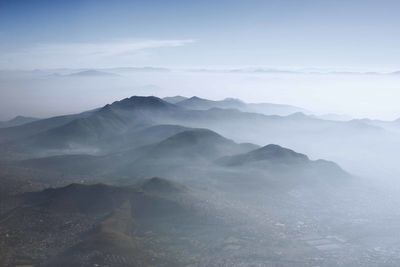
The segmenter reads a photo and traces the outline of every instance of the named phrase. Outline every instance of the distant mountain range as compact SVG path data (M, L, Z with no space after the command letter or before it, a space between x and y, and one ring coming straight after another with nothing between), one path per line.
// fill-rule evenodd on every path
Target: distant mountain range
M0 121L0 128L4 128L17 126L28 123L38 120L40 120L37 118L21 116L17 116L12 119L7 121Z
M94 70L85 70L83 71L75 72L70 74L64 75L62 76L75 77L95 77L112 76L118 76L118 74L113 73L104 71Z
M227 98L223 100L218 101L205 99L194 96L195 97L188 98L180 96L176 96L174 97L164 98L165 101L172 103L185 108L197 110L205 110L213 108L233 109L237 109L246 112L252 112L259 113L267 115L278 115L285 116L294 113L300 112L308 114L308 113L312 113L304 109L298 107L287 105L276 104L266 103L246 103L238 99L231 98Z
M92 77L118 77L122 75L127 74L139 72L169 72L170 70L165 68L149 67L118 67L120 68L115 68L93 69L58 69L43 71L43 73L50 73L47 77L75 77L79 78Z
M301 69L269 68L258 67L250 68L238 68L216 69L208 68L192 69L172 68L145 66L143 67L120 67L84 69L82 68L62 68L46 69L24 70L1 70L0 73L6 76L12 76L16 77L21 76L32 76L59 77L68 76L71 74L89 71L90 72L110 73L115 75L103 75L106 76L128 76L137 73L204 73L236 75L299 75L323 75L360 76L383 76L398 75L400 71L375 71L353 70L336 70L330 69L308 68ZM82 78L89 77L94 77L90 75L81 75Z
M309 142L315 133L324 133L326 137L333 138L339 137L341 133L356 137L358 133L364 133L378 134L383 130L380 126L358 121L345 122L324 120L298 112L292 113L297 108L292 106L265 104L247 104L237 99L227 99L220 101L213 101L196 97L185 99L173 104L153 96L146 97L134 96L104 106L104 107L76 114L55 117L39 120L13 127L0 129L0 144L7 153L1 157L30 157L63 154L74 154L78 153L101 154L132 149L138 146L160 141L162 137L167 138L169 133L175 134L182 130L190 128L200 128L209 129L229 138L243 142L259 144L274 143L290 146L298 137L303 140L302 144ZM291 113L286 116L266 115L255 112L250 112L249 109L260 109L268 113ZM295 133L290 129L296 129Z
M188 99L187 97L181 96L177 95L179 96L165 97L162 99L165 100L165 101L170 103L175 104L184 100Z
M171 70L167 68L157 67L118 67L116 68L107 68L103 70L107 71L124 72L130 73L128 72L170 72Z
M280 74L284 75L286 74L299 75L303 74L304 75L387 75L398 74L400 71L388 72L371 71L353 70L338 70L326 69L312 68L298 69L270 68L254 67L252 68L241 68L219 69L192 69L186 70L191 72L210 73L240 74Z
M153 176L175 177L179 180L185 177L192 180L201 177L210 177L219 171L224 178L228 172L233 172L232 176L243 176L243 169L237 172L242 167L257 176L266 174L279 176L283 173L300 176L304 179L308 176L319 177L345 177L344 171L334 163L310 160L305 155L283 148L288 147L298 151L312 152L311 157L315 159L315 154L328 155L333 146L342 145L344 138L358 142L360 133L379 136L386 131L381 127L358 121L347 122L324 120L301 113L294 113L287 116L268 115L252 112L245 112L233 107L248 109L250 105L235 99L215 101L194 97L181 100L174 104L153 96L133 96L96 109L76 114L54 117L35 121L18 126L0 129L0 158L10 162L14 172L20 174L29 169L31 174L27 178L68 174L73 180L83 176L93 179L108 179L113 176L122 179L135 179ZM297 157L303 160L292 160Z

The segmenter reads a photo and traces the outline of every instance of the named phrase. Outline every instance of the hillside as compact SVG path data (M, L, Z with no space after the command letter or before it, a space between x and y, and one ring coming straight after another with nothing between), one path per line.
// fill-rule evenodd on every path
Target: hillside
M37 118L21 116L17 116L12 119L7 121L1 121L0 124L0 128L4 128L17 126L32 122L33 122L40 119Z
M256 162L263 161L267 161L276 164L301 164L306 163L310 161L306 155L298 153L292 150L284 148L280 146L276 145L268 145L261 148L248 152L248 153L225 157L220 159L220 163L229 166L238 166Z
M81 184L73 184L60 188L53 188L31 193L20 195L25 203L8 215L7 221L1 223L16 240L13 244L15 251L9 255L12 262L23 261L27 264L39 264L46 266L84 266L95 263L116 266L121 259L126 263L135 265L140 264L163 266L180 266L188 259L166 254L165 248L155 246L142 238L151 229L154 233L154 239L165 242L165 236L172 245L178 241L182 233L171 231L164 227L162 221L176 224L180 221L184 221L189 225L193 224L199 217L198 213L191 203L194 199L179 185L161 178L152 178L145 180L139 184L132 187L119 187L102 184L85 185ZM40 226L46 226L46 231L37 233L35 229ZM25 254L31 255L23 260L19 255ZM177 249L174 244L168 251L172 252ZM35 240L29 241L32 234L36 236ZM53 240L52 236L57 236L57 242ZM7 266L9 262L1 262Z
M347 183L353 180L352 176L341 168L334 162L323 160L311 160L305 155L277 145L272 144L253 150L249 152L236 155L223 157L215 162L220 165L246 172L251 172L253 176L271 175L275 177L279 177L280 181L274 185L283 184L287 187L292 187L308 185L316 186L320 184L330 184Z
M311 112L305 109L294 106L278 104L266 103L246 103L238 99L232 98L228 98L221 100L210 100L194 96L174 103L180 106L188 109L201 110L205 110L213 108L232 109L237 109L244 112L251 112L258 113L266 115L275 115L286 116L297 112L301 112L305 113L310 114Z
M205 158L210 159L218 157L225 154L234 154L240 151L246 150L246 146L239 145L232 141L227 139L216 133L210 130L204 129L193 129L195 130L190 130L179 133L149 148L147 156L154 158L184 158L188 159Z

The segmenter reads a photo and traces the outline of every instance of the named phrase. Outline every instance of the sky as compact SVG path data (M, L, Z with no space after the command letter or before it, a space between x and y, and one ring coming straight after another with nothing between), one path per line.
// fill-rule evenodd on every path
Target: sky
M158 95L196 95L217 100L226 97L236 97L252 102L270 102L297 105L319 113L336 113L359 117L394 119L400 117L400 108L396 100L400 98L400 75L367 75L362 72L390 73L400 70L400 1L396 0L203 0L199 1L183 0L112 0L78 0L58 1L0 0L0 120L8 119L16 115L33 115L43 117L81 111L135 94ZM78 80L50 77L52 72L57 73L64 69L95 69L144 66L165 67L174 71L168 74L151 74L141 73L104 80L85 78ZM253 73L198 73L184 72L189 69L227 70L240 69L262 69L296 70L295 74ZM351 75L336 75L342 71L357 72ZM307 74L314 71L332 74L324 75ZM34 72L27 76L23 73L27 70ZM22 72L15 76L10 70ZM47 70L44 74L36 70Z
M398 14L400 10L400 2L396 0L244 0L204 0L200 1L170 0L123 1L85 0L53 1L0 0L0 68L19 68L30 69L40 68L134 66L150 65L165 66L259 66L309 68L350 68L380 71L400 69L400 20Z

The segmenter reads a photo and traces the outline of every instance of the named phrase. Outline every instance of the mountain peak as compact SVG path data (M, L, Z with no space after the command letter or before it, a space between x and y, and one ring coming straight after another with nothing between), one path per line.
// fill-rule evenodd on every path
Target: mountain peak
M166 97L163 98L163 100L172 104L176 104L177 103L185 100L189 98L183 96L177 95L176 96Z
M25 122L37 120L36 118L23 116L22 115L18 115L7 122L12 123L18 123L22 122L26 123Z
M265 146L251 151L247 153L241 154L220 159L220 163L224 165L229 165L233 166L256 162L265 161L277 163L291 163L308 162L309 158L306 155L298 153L292 150L274 144L270 144Z
M167 108L171 108L175 107L174 105L167 102L157 97L153 96L131 96L133 97L122 99L124 100L117 101L112 103L110 107L116 107L121 109L142 108L149 108L158 109Z
M241 100L236 98L226 98L222 101L227 102L240 104L244 104L246 103Z
M292 159L303 160L305 161L309 160L307 156L303 154L299 153L287 148L285 148L275 144L270 144L265 146L248 153L251 153L260 159Z
M208 129L192 129L194 130L189 130L178 133L168 138L153 146L150 152L153 158L167 157L168 159L175 158L206 159L217 158L226 155L236 154L244 151L245 147L238 144Z
M193 96L191 97L187 100L196 101L203 101L208 99L201 98L197 96Z
M194 129L192 130L188 130L177 134L171 137L164 141L166 141L173 142L179 140L179 142L188 143L196 143L209 140L209 141L213 140L224 141L228 140L223 137L215 132L208 129Z

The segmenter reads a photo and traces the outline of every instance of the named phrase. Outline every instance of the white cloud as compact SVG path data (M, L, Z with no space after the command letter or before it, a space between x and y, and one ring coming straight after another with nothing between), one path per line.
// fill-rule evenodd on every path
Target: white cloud
M0 55L0 64L4 67L14 67L18 68L22 67L41 68L68 67L96 67L112 65L125 64L128 62L135 64L135 62L142 64L146 57L152 54L154 49L183 46L194 42L194 40L188 39L173 39L171 40L121 40L109 42L85 43L49 43L37 44L19 51Z
M193 40L144 40L140 41L121 41L117 42L97 43L78 43L56 44L43 44L34 46L31 52L36 53L63 54L62 55L70 54L81 55L99 55L110 56L136 52L140 50L156 48L169 47L177 47L185 45L193 42Z

